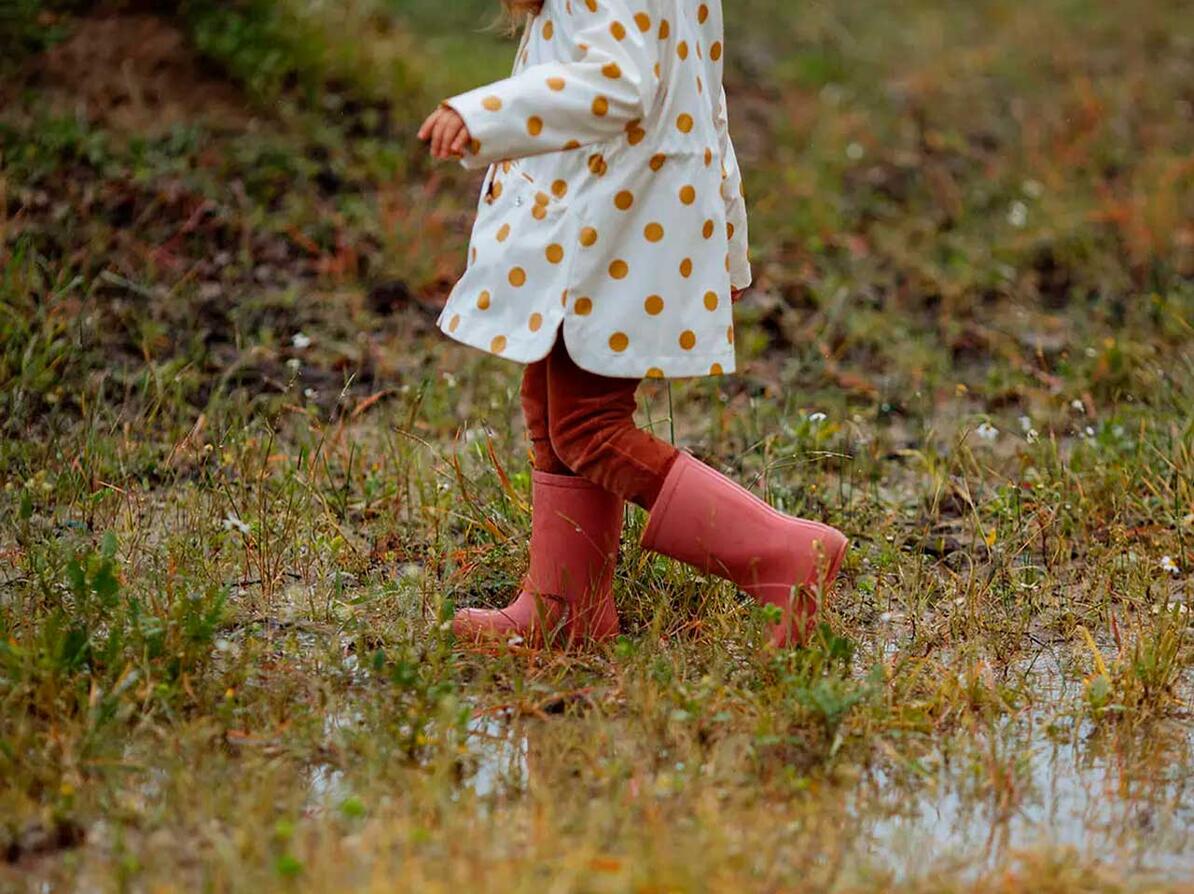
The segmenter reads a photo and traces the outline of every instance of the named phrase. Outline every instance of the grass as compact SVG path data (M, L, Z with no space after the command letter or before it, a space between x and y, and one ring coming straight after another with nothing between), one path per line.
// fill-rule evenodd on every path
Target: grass
M1192 874L1190 569L1194 567L1194 196L1188 50L1179 3L913 3L896 14L860 2L789 9L773 0L740 0L732 12L734 127L747 173L758 286L739 310L740 376L643 387L641 421L745 481L779 507L840 525L855 543L823 626L809 648L776 655L761 648L764 618L730 588L640 551L641 512L629 512L616 590L625 635L609 648L563 654L506 646L485 654L458 650L442 624L457 604L503 604L524 568L530 480L517 406L518 368L441 341L431 323L464 254L475 179L426 162L411 139L421 111L442 95L504 72L512 47L485 26L489 3L360 2L331 13L316 4L180 5L157 25L186 34L185 76L168 101L131 88L118 118L69 73L36 79L39 46L87 40L94 18L57 8L32 31L0 108L0 884L3 888L485 890L1179 891ZM214 115L201 98L233 90L241 107ZM190 116L164 123L155 101Z

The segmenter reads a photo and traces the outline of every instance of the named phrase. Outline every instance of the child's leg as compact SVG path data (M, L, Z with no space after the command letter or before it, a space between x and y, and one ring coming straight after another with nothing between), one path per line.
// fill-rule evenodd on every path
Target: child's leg
M606 377L587 372L574 364L561 339L548 357L547 391L550 440L554 456L574 472L608 491L648 509L653 505L678 454L674 447L638 428L633 419L638 380Z
M551 444L548 420L548 358L526 365L521 387L521 400L527 432L532 445L533 467L537 471L568 476L572 472L555 453Z
M846 547L846 537L828 525L782 515L720 473L634 426L636 381L598 376L579 369L559 341L548 358L548 415L551 443L557 457L579 476L652 512L642 540L643 546L734 582L761 602L781 608L781 619L772 632L772 640L777 646L804 639L810 632L821 597L837 575Z
M508 638L515 635L537 643L557 632L565 642L610 638L618 634L619 623L612 595L612 577L617 558L623 515L622 499L590 481L573 474L551 447L549 418L548 359L526 366L521 391L522 403L533 454L530 566L519 595L502 610L464 609L456 614L452 628L461 639Z

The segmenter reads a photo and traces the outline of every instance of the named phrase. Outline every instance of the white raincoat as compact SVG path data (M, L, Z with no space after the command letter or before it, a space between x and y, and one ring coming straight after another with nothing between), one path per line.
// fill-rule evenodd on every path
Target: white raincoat
M469 265L438 320L442 330L459 341L526 364L547 356L561 326L570 358L587 371L614 377L674 377L729 373L735 368L730 291L750 284L746 214L739 171L728 131L722 76L724 51L721 0L547 0L541 13L529 20L511 77L447 100L468 125L473 140L463 161L466 167L489 165L469 250Z

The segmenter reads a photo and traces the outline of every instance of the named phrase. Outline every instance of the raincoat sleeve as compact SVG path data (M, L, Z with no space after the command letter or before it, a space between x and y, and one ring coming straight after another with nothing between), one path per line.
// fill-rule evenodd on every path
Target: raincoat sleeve
M462 117L473 139L461 162L467 168L480 168L494 162L574 148L611 139L624 132L633 138L640 121L648 116L655 102L658 82L653 73L658 59L658 48L649 17L644 13L632 14L625 0L603 0L599 3L573 0L570 13L558 12L553 18L541 15L531 20L528 27L544 29L544 37L567 42L572 60L533 65L508 78L453 97L445 102Z
M752 272L748 254L748 221L741 174L729 131L725 88L721 92L715 118L720 145L723 173L721 192L726 205L727 230L729 246L731 285L734 290L747 288L752 283Z

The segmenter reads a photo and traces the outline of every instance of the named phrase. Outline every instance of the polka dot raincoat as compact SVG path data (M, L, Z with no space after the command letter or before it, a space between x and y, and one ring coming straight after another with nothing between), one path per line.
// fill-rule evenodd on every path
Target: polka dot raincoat
M730 293L750 284L746 213L739 171L729 135L722 78L723 26L720 0L546 0L542 12L529 20L511 77L447 100L466 122L473 139L462 163L471 168L488 165L465 270L438 321L443 332L467 344L526 364L549 353L561 326L569 355L583 369L613 377L678 377L717 374L734 370L734 335Z

